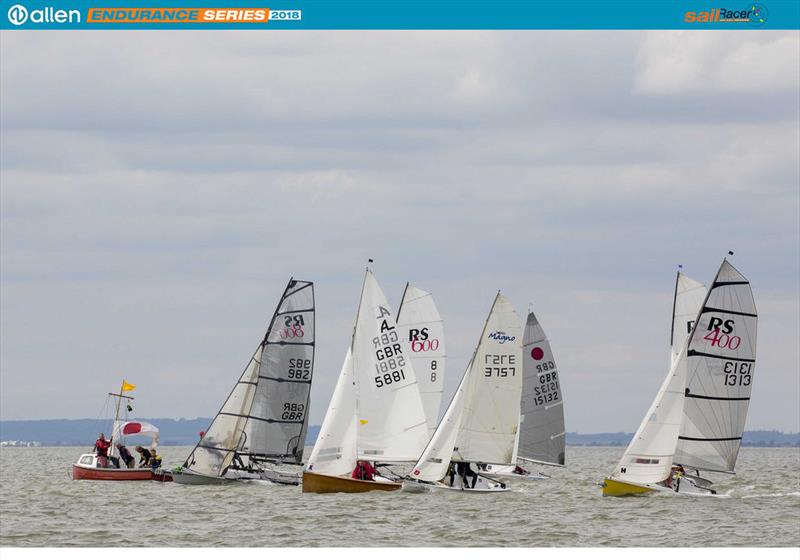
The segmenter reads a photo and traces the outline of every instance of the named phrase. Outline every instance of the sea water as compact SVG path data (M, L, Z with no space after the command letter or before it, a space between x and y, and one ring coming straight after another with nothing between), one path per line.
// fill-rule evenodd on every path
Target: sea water
M300 488L259 483L245 483L222 486L186 486L173 483L71 481L71 465L86 448L1 448L0 453L0 546L516 546L521 547L582 546L800 546L800 448L742 448L734 477L704 473L716 482L717 497L703 498L658 494L626 498L602 498L599 483L612 470L624 448L568 447L566 468L539 468L551 476L549 480L511 483L511 492L494 494L374 492L363 494L302 494ZM165 464L179 464L191 449L186 447L161 447Z

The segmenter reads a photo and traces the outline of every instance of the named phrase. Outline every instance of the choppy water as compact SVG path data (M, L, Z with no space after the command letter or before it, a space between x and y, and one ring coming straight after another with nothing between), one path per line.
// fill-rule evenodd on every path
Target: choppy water
M479 495L450 492L427 494L390 493L303 495L299 488L250 483L215 487L184 486L172 483L71 481L69 475L72 463L83 450L78 448L3 448L0 452L0 546L518 546L800 546L800 449L742 449L735 477L717 476L719 497L709 498L657 495L632 498L602 498L598 482L611 470L623 448L569 448L567 469L549 469L551 480L515 484L512 493ZM190 448L161 448L166 463L181 463Z

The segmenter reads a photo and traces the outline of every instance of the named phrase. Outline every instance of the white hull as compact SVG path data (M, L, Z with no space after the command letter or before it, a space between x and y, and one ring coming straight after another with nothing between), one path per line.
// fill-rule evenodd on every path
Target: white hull
M403 480L402 491L412 493L425 493L445 491L456 492L485 493L507 492L510 489L503 484L494 483L483 478L479 478L475 488L468 488L460 485L450 486L439 482L431 483L414 480Z
M266 469L259 473L242 471L230 471L223 477L209 476L193 472L187 469L183 469L183 471L178 473L173 473L173 480L179 484L194 485L221 485L236 482L260 481L288 485L299 485L301 474L295 472L283 471L272 469Z
M478 470L479 475L484 475L491 476L491 478L503 481L535 481L548 479L551 477L541 473L534 473L530 472L526 474L522 474L514 472L514 467L510 467L505 465L487 465L486 468Z

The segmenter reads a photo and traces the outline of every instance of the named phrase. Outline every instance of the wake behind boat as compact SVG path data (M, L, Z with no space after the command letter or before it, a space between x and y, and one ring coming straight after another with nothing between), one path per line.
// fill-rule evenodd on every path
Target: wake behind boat
M315 340L315 307L313 283L290 279L272 317L265 335L245 369L218 413L182 466L172 472L175 482L194 485L223 484L234 481L264 480L280 484L297 485L300 479L300 471L289 466L301 464L307 427L310 392L313 373Z
M682 337L678 327L686 320L679 317L693 304L681 295L696 290L699 283L682 281L680 271L676 284L676 301L673 314L673 350L678 336L680 349L674 356L670 370L649 410L613 474L603 481L603 496L621 496L658 492L665 492L701 496L714 495L711 481L701 476L701 470L733 474L747 414L755 365L757 314L749 281L725 259L697 311L688 337Z

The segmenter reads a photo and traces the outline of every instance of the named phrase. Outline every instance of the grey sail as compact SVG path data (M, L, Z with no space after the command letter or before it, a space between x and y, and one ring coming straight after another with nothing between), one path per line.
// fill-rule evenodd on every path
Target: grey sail
M724 260L707 294L699 313L687 347L687 379L685 393L683 419L673 462L687 467L733 473L745 425L755 370L757 327L757 313L750 283L728 261Z
M565 427L563 405L563 398L558 371L549 342L534 313L530 312L527 318L523 341L523 376L524 376L518 449L518 457L530 461L558 465L565 465Z
M192 472L213 477L223 476L230 471L240 470L247 471L257 470L259 464L265 462L301 464L308 419L307 415L313 371L315 342L315 308L313 283L294 280L290 280L271 319L267 333L212 423L183 465Z

